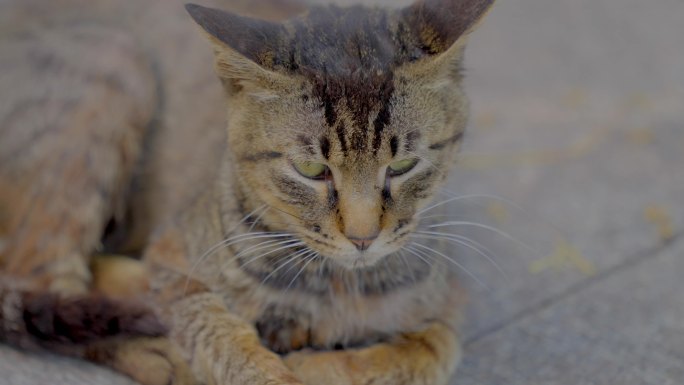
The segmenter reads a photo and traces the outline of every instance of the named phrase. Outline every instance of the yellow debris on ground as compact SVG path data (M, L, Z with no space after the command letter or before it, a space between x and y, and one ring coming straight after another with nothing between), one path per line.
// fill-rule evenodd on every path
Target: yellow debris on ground
M496 167L520 167L526 165L550 165L565 162L569 160L581 158L596 149L608 136L610 128L606 127L602 127L597 129L579 140L563 148L534 150L526 152L488 155L486 154L460 154L456 164L458 168L469 170L477 170L488 169Z
M646 207L643 213L644 219L657 227L657 231L660 239L663 242L669 241L674 237L675 231L672 218L667 209L662 206L654 204Z
M636 145L645 145L653 143L654 139L655 139L655 135L654 131L650 128L639 128L635 129L628 130L626 134L628 140L632 143Z
M481 130L486 130L495 127L498 121L498 117L495 113L490 111L491 112L484 112L479 114L475 116L474 123L474 128Z
M573 108L577 108L585 105L588 100L588 93L586 90L579 88L573 88L568 91L566 95L562 98L562 102L565 106Z
M554 252L547 257L532 262L529 266L530 273L534 274L538 274L551 269L561 271L569 268L573 268L578 270L586 275L594 275L596 272L596 268L593 262L584 257L581 253L564 239L560 239L557 243Z
M486 205L486 209L487 215L493 220L499 224L502 224L508 221L510 217L510 213L506 206L501 202L492 202Z
M641 110L649 109L652 105L652 99L648 93L644 92L636 92L629 95L624 99L623 104L624 108L631 111L635 109L643 109Z

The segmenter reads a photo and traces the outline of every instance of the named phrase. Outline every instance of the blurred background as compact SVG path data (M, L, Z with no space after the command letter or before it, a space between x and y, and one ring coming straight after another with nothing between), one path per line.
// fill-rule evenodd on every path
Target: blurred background
M471 295L463 333L465 356L453 385L578 384L684 384L684 206L684 4L682 0L500 0L471 38L466 55L466 86L472 101L472 120L458 165L440 199L461 197L434 210L464 222L434 229L467 237L479 243L479 252L458 244L459 263L464 265L463 281ZM15 373L0 377L0 384L33 384L49 380L72 384L129 384L128 380L92 366L60 358L36 357L0 347L0 373ZM366 3L400 6L410 1L380 0ZM337 5L357 2L337 0Z

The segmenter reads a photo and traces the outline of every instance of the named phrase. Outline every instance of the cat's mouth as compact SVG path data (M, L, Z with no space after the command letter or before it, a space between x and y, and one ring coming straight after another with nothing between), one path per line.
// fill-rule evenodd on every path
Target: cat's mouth
M378 239L366 249L360 250L353 246L346 245L341 247L335 246L330 247L328 243L322 244L317 240L304 236L301 239L306 243L308 247L316 252L326 259L342 267L350 270L361 269L375 266L388 256L400 250L403 243L400 239L395 239L391 242L383 237Z

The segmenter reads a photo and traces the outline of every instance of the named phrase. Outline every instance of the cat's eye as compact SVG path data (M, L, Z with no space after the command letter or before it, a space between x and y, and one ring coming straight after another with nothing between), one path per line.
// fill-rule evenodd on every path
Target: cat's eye
M418 162L418 159L405 159L401 160L391 163L388 167L388 173L390 177L393 177L405 174L414 168Z
M329 169L325 164L313 162L305 162L294 162L293 165L296 171L305 177L310 179L319 180L325 179L328 174Z

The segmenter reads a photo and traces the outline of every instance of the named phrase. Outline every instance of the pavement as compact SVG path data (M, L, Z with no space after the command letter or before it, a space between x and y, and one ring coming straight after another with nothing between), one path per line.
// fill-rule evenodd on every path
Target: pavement
M471 294L463 334L465 357L452 385L587 385L684 385L684 173L684 22L684 3L680 0L639 1L629 0L500 0L471 38L466 60L467 88L472 100L472 122L460 160L441 199L461 196L442 208L459 221L480 223L485 226L448 226L439 229L470 237L486 247L489 259L463 246L456 255L467 270L462 279ZM59 357L32 355L0 346L0 384L131 384L128 380L101 368ZM383 0L387 5L407 2Z

